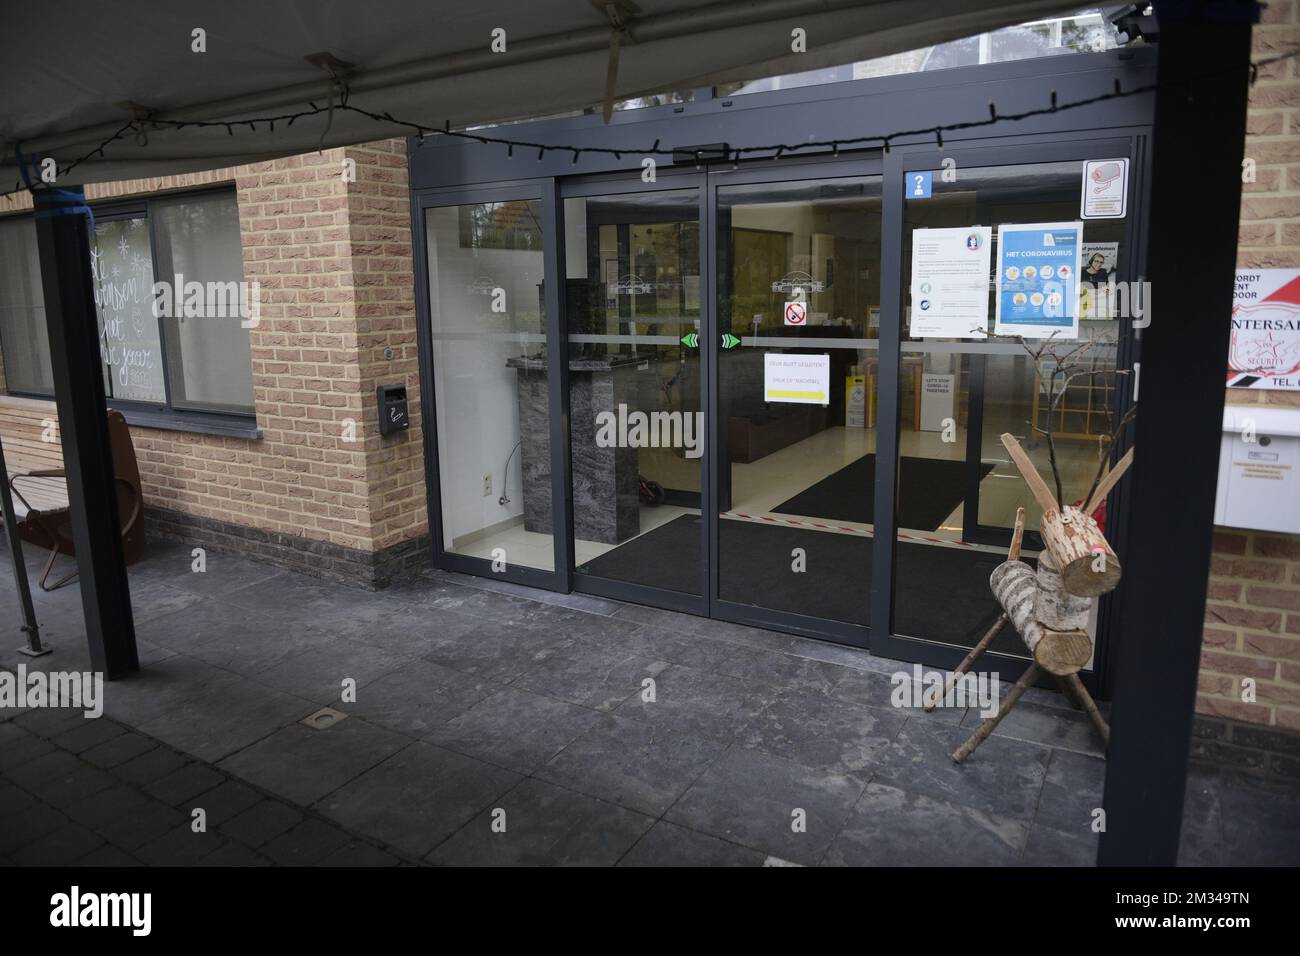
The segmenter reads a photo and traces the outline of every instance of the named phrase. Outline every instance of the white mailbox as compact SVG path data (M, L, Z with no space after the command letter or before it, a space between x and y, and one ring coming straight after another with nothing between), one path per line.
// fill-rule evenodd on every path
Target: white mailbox
M1300 409L1265 406L1228 406L1224 409L1215 516L1215 523L1220 526L1286 533L1300 533L1300 423Z

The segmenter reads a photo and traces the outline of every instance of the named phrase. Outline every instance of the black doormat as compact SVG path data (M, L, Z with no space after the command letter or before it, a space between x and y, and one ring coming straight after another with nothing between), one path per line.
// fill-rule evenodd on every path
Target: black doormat
M937 530L943 522L964 500L966 491L966 461L902 457L899 476L898 527L919 530ZM825 519L874 524L875 454L867 454L772 509L773 512ZM980 480L992 471L994 466L980 463Z
M724 519L720 521L721 595L725 600L869 626L872 539L868 537ZM1005 559L1000 554L899 541L897 547L895 634L972 647L1001 612L988 587L989 574ZM700 593L700 517L685 514L580 566L579 571L600 577L689 593ZM992 646L998 651L1024 655L1023 645L1010 628L1005 629ZM792 549L804 548L807 563L805 572L792 571Z

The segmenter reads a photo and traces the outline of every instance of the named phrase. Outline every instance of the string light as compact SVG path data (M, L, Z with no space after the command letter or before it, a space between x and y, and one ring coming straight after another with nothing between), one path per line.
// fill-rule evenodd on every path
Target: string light
M731 149L732 167L737 169L746 156L765 155L778 160L788 153L829 152L837 158L841 149L868 148L877 144L888 154L893 140L934 136L940 149L944 134L1010 123L1098 104L1106 101L1157 92L1161 85L1154 83L1125 90L1117 78L1111 92L1060 104L1055 89L1050 92L1050 106L1009 114L999 114L995 102L989 101L989 118L890 133L787 144L755 145ZM371 111L348 103L349 92L344 85L340 99L331 109L355 114L378 123L405 128L422 143L426 134L441 135L486 145L504 146L511 158L515 147L536 149L539 162L550 152L570 152L575 165L581 154L608 155L620 161L625 153L647 156L674 156L674 150L662 148L657 138L649 149L620 148L542 143L452 130L449 118L440 131L381 112ZM147 123L155 129L223 128L233 137L235 122L220 120L168 119L148 115L128 121L88 152L62 166L56 166L56 175L63 176L96 156L105 157L105 148L135 132L147 142L142 123ZM264 123L273 131L275 122L284 121L289 127L297 120L331 111L308 100L306 110L235 121L255 131L257 123ZM1258 78L1259 68L1300 56L1300 48L1248 64L1251 84ZM1 198L28 188L19 181L14 188L0 193ZM1232 71L1222 70L1203 79L1223 76ZM22 162L21 143L16 150Z

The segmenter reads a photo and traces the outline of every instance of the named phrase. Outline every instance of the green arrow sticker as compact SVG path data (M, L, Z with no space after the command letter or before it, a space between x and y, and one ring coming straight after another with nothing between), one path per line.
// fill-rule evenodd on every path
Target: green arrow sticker
M698 348L698 333L693 331L686 334L681 337L681 343L690 348Z
M741 343L740 338L729 332L724 332L722 335L722 345L723 349L730 349L735 347Z

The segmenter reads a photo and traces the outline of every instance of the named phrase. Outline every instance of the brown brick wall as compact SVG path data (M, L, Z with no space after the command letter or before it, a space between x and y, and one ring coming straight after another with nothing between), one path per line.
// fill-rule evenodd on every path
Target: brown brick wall
M233 181L239 207L245 278L261 285L261 322L250 332L256 416L264 437L255 440L135 427L132 431L148 504L200 520L211 520L371 553L427 534L406 159L403 141L391 140L214 171L86 187L90 200L182 189ZM411 403L411 429L385 439L378 434L375 387L380 382L406 382ZM30 208L30 198L25 194L0 200L0 212ZM344 159L355 160L356 182L344 181ZM343 440L347 420L356 422L356 441Z
M1201 714L1300 732L1300 536L1221 528L1216 531L1204 630L1197 708ZM1256 161L1256 182L1243 184L1238 259L1241 268L1300 268L1300 66L1294 59L1263 68L1251 93L1245 156ZM1267 58L1300 45L1299 0L1275 0L1265 8L1254 35L1254 58ZM1300 392L1229 389L1225 400L1233 405L1266 404L1300 407ZM1242 701L1243 678L1256 680L1256 701Z

